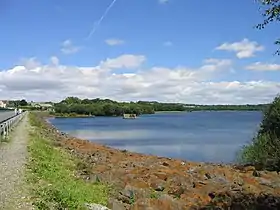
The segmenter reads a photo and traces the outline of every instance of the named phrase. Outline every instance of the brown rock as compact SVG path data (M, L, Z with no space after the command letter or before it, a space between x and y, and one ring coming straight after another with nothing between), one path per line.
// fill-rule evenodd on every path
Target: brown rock
M167 167L168 166L170 165L166 162L162 162L164 163L162 165Z
M154 175L158 177L160 179L166 181L168 177L168 175L166 173L162 172L155 172Z
M185 193L185 189L181 186L176 186L178 187L175 187L171 189L168 190L168 194L172 195L177 198L180 198L181 195Z
M259 171L255 170L254 170L252 174L254 177L260 177L261 175Z
M154 189L156 191L163 191L165 188L165 182L161 181L163 180L154 179L152 181L151 179L150 187Z
M125 204L122 203L117 200L113 199L109 199L108 204L108 208L114 210L126 210L126 208Z

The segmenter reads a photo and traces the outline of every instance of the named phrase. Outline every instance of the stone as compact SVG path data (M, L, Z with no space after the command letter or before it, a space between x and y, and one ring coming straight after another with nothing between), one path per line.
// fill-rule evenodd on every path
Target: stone
M118 201L114 199L109 199L108 204L108 208L109 208L113 210L125 210L126 208L124 204L119 202L120 201Z
M259 181L260 184L266 186L273 188L275 187L272 182L266 179L262 178L260 178Z
M110 210L110 209L106 207L99 204L92 204L86 203L85 206L88 210Z
M169 189L168 194L170 194L178 198L180 198L181 195L184 194L185 190L183 187L179 186L178 186L176 187L175 187L171 189Z
M155 172L154 175L160 179L166 181L168 177L168 175L166 173L162 172Z
M254 170L252 174L254 177L260 177L261 175L259 171L255 170Z
M160 180L154 180L150 183L150 187L154 189L156 191L162 191L166 188L164 187L165 183Z
M167 167L168 166L170 165L166 162L162 162L164 163L162 165Z
M211 179L212 178L210 174L209 173L205 173L206 180L207 179Z
M228 184L229 182L225 177L219 176L216 176L210 180L212 181L219 184Z

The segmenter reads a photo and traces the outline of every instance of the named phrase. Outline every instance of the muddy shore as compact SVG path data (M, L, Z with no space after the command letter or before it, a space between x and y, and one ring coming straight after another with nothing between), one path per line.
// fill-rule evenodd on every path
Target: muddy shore
M72 137L60 132L52 125L45 120L43 116L38 115L38 119L42 124L41 134L49 136L54 141L54 145L63 147L71 153L84 161L85 165L82 165L76 175L86 181L109 183L112 187L112 191L108 206L109 208L119 210L123 209L142 210L147 210L158 209L162 210L205 209L280 209L280 176L277 172L259 171L253 166L239 166L190 162L181 160L134 153L124 150L119 150Z

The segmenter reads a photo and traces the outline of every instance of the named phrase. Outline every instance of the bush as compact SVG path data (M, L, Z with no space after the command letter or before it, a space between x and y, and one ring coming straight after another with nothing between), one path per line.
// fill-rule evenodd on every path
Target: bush
M260 128L257 134L253 139L252 144L245 146L241 152L240 158L240 162L245 163L249 163L257 165L264 169L280 171L280 96L277 96L268 108L264 112L263 119L261 123Z

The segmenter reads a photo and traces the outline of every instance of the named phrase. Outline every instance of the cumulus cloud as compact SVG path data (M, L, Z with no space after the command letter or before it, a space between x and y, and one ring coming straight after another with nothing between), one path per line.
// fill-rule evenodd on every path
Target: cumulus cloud
M113 59L106 59L106 60L101 62L100 65L102 68L113 69L121 69L119 68L132 69L137 68L146 60L145 56L141 55L137 55L125 54Z
M229 60L207 59L199 67L193 68L182 66L171 68L156 66L145 68L143 64L146 59L144 55L133 55L127 54L114 58L110 58L100 61L96 66L69 66L60 64L59 59L55 57L51 57L49 64L42 64L33 58L30 59L31 66L27 60L24 65L19 65L9 69L0 71L0 94L2 98L24 98L35 101L50 100L58 101L68 96L77 96L83 98L110 98L114 100L128 101L147 100L154 100L170 102L179 102L205 104L235 104L258 103L270 102L276 94L280 92L280 83L268 81L250 81L244 82L234 81L220 81L220 76L229 73L233 63ZM131 74L131 68L135 70ZM130 73L126 72L127 68ZM122 71L114 71L119 69Z
M216 48L216 50L221 50L235 52L237 57L241 59L243 58L247 58L255 56L255 53L264 50L264 47L260 45L256 42L255 41L251 41L246 38L239 42L227 43L229 42L224 43Z
M122 45L126 42L124 40L112 38L113 39L109 39L105 40L105 42L107 45L114 46L118 45Z
M258 62L254 63L245 67L245 69L249 70L258 71L280 71L280 64L273 64L265 63Z
M69 39L67 40L66 40L62 43L61 48L61 52L65 54L73 54L78 52L78 51L82 48L74 45L73 45L72 41Z

